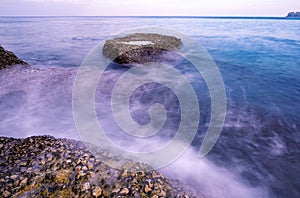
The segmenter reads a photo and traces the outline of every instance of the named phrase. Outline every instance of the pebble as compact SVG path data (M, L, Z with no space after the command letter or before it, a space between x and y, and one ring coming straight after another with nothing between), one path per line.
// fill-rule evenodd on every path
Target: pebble
M88 161L84 160L80 162L84 165L88 164L87 163L87 162Z
M20 183L20 186L25 186L27 184L28 178L23 179Z
M81 170L81 166L76 166L75 168L75 172L79 173Z
M128 195L129 193L129 189L128 188L124 188L118 193L121 195Z
M86 172L88 169L86 166L83 166L82 169L82 171Z
M119 189L115 189L111 192L114 193L115 193L115 194L119 192L121 190Z
M12 194L10 192L6 190L7 191L4 191L3 195L2 193L3 197L8 197Z
M166 197L166 192L163 190L162 189L159 195L159 196Z
M12 175L10 178L14 180L19 177L17 176L19 175Z
M77 175L77 179L80 179L82 177L86 175L87 174L83 173L83 171L80 171Z
M87 182L85 183L84 183L81 189L83 190L81 191L85 191L90 189L90 184L91 183Z
M101 188L97 186L93 191L92 195L97 198L102 194L102 189Z
M144 190L146 194L147 193L151 191L153 190L147 185L146 185Z
M94 168L93 164L92 163L88 163L88 169L91 170Z

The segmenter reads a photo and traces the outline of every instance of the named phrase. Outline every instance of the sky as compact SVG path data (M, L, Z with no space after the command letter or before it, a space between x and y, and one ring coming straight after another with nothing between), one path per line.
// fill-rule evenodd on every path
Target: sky
M0 0L0 16L284 16L291 11L300 11L300 0Z

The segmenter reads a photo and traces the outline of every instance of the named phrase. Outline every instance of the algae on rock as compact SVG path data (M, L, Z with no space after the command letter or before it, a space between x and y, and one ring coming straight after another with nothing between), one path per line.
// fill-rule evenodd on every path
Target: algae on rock
M160 55L164 52L171 51L175 51L179 49L182 45L181 39L171 36L157 34L145 33L135 33L130 35L118 38L111 39L106 41L103 48L103 55L108 58L120 64L141 63L151 62L156 61L160 58Z

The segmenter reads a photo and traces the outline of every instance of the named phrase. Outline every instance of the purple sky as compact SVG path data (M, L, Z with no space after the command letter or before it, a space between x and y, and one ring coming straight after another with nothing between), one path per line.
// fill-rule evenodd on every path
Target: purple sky
M191 16L189 15L196 16L285 16L287 12L300 10L300 0L228 0L149 0L0 0L0 15L4 16L9 15L26 15L30 16L41 15L52 16L50 15L69 16L80 16L84 15L89 16L132 16L139 15L146 16L150 15L161 16Z

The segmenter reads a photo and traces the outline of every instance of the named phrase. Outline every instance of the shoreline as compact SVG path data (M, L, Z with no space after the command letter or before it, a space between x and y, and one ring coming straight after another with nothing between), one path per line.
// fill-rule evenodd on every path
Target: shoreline
M145 173L143 170L130 171L130 167L140 166L141 164L137 162L129 161L123 166L123 170L114 169L108 166L101 161L98 156L101 156L110 159L112 155L104 150L98 150L97 154L90 152L82 142L70 139L61 139L50 136L32 136L23 139L19 139L7 137L0 137L1 142L0 147L0 168L0 181L1 185L0 194L4 197L13 197L17 196L36 197L44 196L49 197L55 197L59 196L68 197L146 197L198 197L192 192L186 192L180 181L171 180L167 179L160 173L154 170Z

